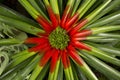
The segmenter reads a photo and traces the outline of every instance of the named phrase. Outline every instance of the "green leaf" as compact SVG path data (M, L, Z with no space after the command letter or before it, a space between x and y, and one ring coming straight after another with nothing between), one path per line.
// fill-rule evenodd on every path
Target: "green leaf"
M26 76L30 74L30 72L34 69L41 57L40 55L36 55L30 63L28 63L28 65L20 71L19 72L16 76L18 76L18 75L22 78L20 79L25 79Z
M10 63L9 65L9 69L13 68L14 67L22 62L32 56L35 55L36 52L29 52L28 50L26 51L27 50L23 51L17 54L23 54L25 52L27 53L25 55L14 58L13 59Z
M83 51L90 54L91 55L96 56L96 57L101 59L105 61L115 65L120 66L120 60L114 57L107 55L108 54L104 52L99 49L94 47L87 44L88 46L92 48L92 50L91 51L83 50L81 51Z
M0 76L8 64L9 60L9 55L8 57L7 53L3 52L0 52Z
M11 38L7 39L0 39L0 45L7 45L20 44L21 42L21 41L14 38Z
M113 31L120 30L120 25L116 25L114 26L104 26L97 28L91 28L92 32L92 34L96 34L100 33Z
M1 15L11 18L25 22L31 25L39 27L39 25L34 21L33 20L26 17L22 15L14 10L13 10L10 8L3 5L0 5L0 15Z
M44 79L46 75L49 70L50 64L48 64L50 63L46 64L40 73L37 78L37 80L43 80Z
M99 19L87 27L89 28L93 27L97 27L102 26L108 24L109 26L109 22L110 23L119 19L120 19L120 11L116 11L118 12L115 12L111 14Z
M39 7L39 6L35 0L28 0L33 7L43 16L46 18L44 19L47 19L50 23L50 21L46 15L41 9L41 7ZM40 0L39 1L42 2ZM38 1L38 0L37 0L37 1Z
M101 11L113 0L105 0L103 4L102 4L93 11L87 16L86 17L90 22L99 12L100 14L100 10Z
M63 80L63 66L61 61L60 60L60 65L58 73L58 77L57 80Z
M31 25L21 21L14 19L4 16L0 15L0 21L4 22L5 23L13 26L18 29L26 32L34 35L38 35L38 33L43 33L45 32L41 29L35 27Z
M120 5L120 0L112 0L112 2L99 13L100 14L95 16L97 17L93 17L95 18L91 20L86 26L87 26L94 22L104 15L111 11L112 9L117 8L115 7Z
M79 17L79 19L85 14L92 5L94 5L94 4L96 0L84 0L81 4L81 5L78 10L77 12L80 14Z
M119 48L114 48L116 47L106 45L98 44L97 44L90 42L89 43L87 42L89 44L96 47L97 48L101 50L106 52L106 54L113 56L113 55L118 56L120 56L120 52Z
M12 69L8 69L9 67L9 65L7 65L6 70L5 68L4 74L0 76L0 79L3 80L7 80L11 79L15 77L16 74L17 76L17 72L21 70L20 69L24 68L31 60L33 57L32 57L30 58L29 58L26 60L22 62L13 68Z
M98 59L84 52L83 52L80 54L84 56L83 57L87 62L87 63L100 72L110 79L117 80L119 80L120 78L120 72L119 72L113 68L105 64L105 63Z

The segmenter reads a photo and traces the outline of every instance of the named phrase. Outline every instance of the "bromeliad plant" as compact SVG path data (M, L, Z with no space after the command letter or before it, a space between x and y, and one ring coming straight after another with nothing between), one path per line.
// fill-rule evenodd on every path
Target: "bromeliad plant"
M120 7L120 0L18 0L20 3L36 21L36 22L29 19L8 8L0 6L0 21L3 23L22 31L28 33L28 38L22 38L22 36L18 38L17 37L5 39L0 39L0 45L4 45L25 44L27 45L29 49L20 52L12 55L7 66L1 74L0 79L3 80L22 80L26 79L31 80L88 80L99 80L98 71L105 76L105 79L114 80L120 80L120 72L116 69L120 67L120 62L119 58L120 54L120 49L115 48L114 44L119 42L120 36L119 32L120 28L120 11L116 11L116 7Z

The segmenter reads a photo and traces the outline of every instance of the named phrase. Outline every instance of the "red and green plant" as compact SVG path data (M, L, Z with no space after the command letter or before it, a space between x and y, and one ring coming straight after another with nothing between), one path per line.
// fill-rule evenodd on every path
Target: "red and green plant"
M1 46L5 45L10 46L8 45L24 44L29 48L19 51L19 53L12 54L8 55L4 53L0 53L1 59L1 65L5 66L0 69L1 73L0 80L23 80L27 78L30 80L45 80L43 79L52 80L102 80L97 75L99 71L106 79L113 80L120 80L120 71L116 68L120 68L120 62L119 58L120 54L120 47L115 47L116 43L119 43L120 36L119 31L120 33L120 11L116 8L120 6L120 0L18 0L20 3L27 11L36 21L34 21L21 15L13 10L0 5L0 20L2 28L3 27L8 25L11 31L7 33L13 32L16 36L0 39L0 44ZM6 61L4 64L3 57Z

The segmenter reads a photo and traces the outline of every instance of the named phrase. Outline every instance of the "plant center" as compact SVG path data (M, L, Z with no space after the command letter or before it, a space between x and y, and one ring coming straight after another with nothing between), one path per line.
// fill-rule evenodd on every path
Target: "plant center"
M50 33L49 38L49 42L51 46L57 49L63 50L64 49L67 47L70 40L68 35L67 34L66 30L62 29L64 28L58 27L54 30L52 30L54 31Z

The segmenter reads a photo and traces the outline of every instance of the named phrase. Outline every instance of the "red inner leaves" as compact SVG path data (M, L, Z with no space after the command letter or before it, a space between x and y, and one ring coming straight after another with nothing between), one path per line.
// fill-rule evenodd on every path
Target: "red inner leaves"
M51 58L55 51L55 49L51 49L49 50L44 54L39 63L39 65L43 67L44 65L45 67L45 65L49 60Z
M53 52L54 55L52 55L51 63L50 67L50 71L51 73L55 70L57 61L58 61L59 57L59 51L57 49L54 54Z
M77 64L82 65L83 65L83 61L80 57L75 49L72 45L69 45L67 48L67 49L69 53L68 52L69 55Z
M83 65L83 61L79 55L75 52L71 50L69 52L69 56L78 64L81 66Z
M76 26L71 29L70 34L73 34L79 31L88 21L87 19L83 19L85 20L80 20L82 21L78 22Z
M36 21L41 25L44 30L48 32L52 30L51 24L43 17L42 16L38 16L38 18L36 18Z
M68 16L67 12L70 6L68 5L67 5L63 13L61 21L61 27L63 27L64 28L66 20L67 20Z
M43 38L35 37L31 37L33 38L27 38L24 43L35 44L44 44L42 43L49 41L47 39Z
M83 61L82 60L78 54L76 50L77 49L82 49L89 50L90 52L91 48L86 45L82 42L79 41L86 40L86 37L92 34L92 31L90 30L81 30L80 32L80 29L89 21L86 19L80 20L80 21L78 20L79 16L79 14L77 13L72 16L71 17L71 12L72 8L68 13L68 11L70 7L71 6L67 5L64 11L61 19L60 20L60 15L56 14L55 15L50 5L46 5L47 9L50 19L52 23L52 25L43 17L42 16L38 16L38 18L36 19L41 26L42 26L45 31L45 33L43 34L37 34L41 37L35 37L26 39L25 42L25 43L30 44L35 44L37 45L29 49L30 52L34 51L35 52L44 53L42 59L40 61L39 65L41 66L45 66L46 63L50 60L52 61L50 61L51 63L50 68L50 72L53 72L55 70L56 64L59 58L60 60L61 58L64 67L65 69L69 67L70 66L70 62L69 57L71 57L77 64L82 65L83 65ZM49 36L52 31L58 27L58 26L61 27L66 30L67 33L70 38L70 40L68 46L64 49L62 50L51 47L49 40Z
M36 52L40 51L43 47L44 46L38 45L35 46L29 49L29 52Z
M76 33L73 35L71 36L76 37L86 37L92 34L92 31L90 30L84 30L80 31Z
M82 42L76 41L75 40L72 44L75 48L89 50L87 51L91 51L91 48L86 45Z
M56 17L58 21L58 25L60 25L61 19L60 20L60 15L59 14L55 14Z
M53 12L52 8L50 7L52 6L47 6L47 10L49 14L50 19L52 22L52 24L55 30L56 26L57 27L59 22L58 21L54 13Z
M68 20L66 21L65 28L67 29L78 21L79 14L77 12L75 15Z
M69 67L70 66L70 62L66 51L65 49L62 53L62 57L61 55L62 59L62 62L65 69Z
M86 37L92 34L92 31L90 30L84 30L77 32L74 34L69 34L73 37L71 37L71 41L75 42L73 41L79 41L86 40Z
M31 52L44 52L45 50L44 49L49 45L47 43L43 44L45 43L41 44L40 44L33 47L28 50ZM41 45L42 45L42 46L41 47Z
M38 51L44 52L45 50L49 50L47 49L51 47L50 46L48 41L49 40L43 37L39 38L35 37L34 38L30 38L26 39L25 43L33 44L37 44L37 45L29 49L30 53L31 52L35 51L33 52L40 52Z
M70 40L75 41L81 41L86 40L86 37L74 37Z

